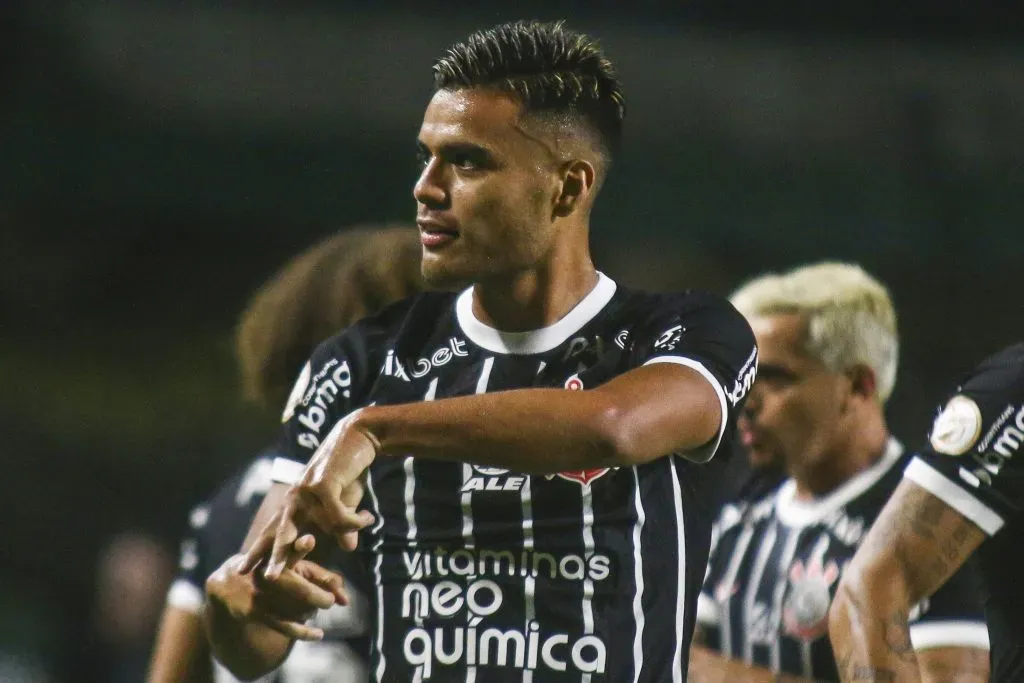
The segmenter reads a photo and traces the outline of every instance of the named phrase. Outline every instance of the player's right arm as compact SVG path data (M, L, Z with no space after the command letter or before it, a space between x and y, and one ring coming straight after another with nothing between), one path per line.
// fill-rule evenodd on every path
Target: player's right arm
M1024 495L1024 473L1020 456L1013 457L1022 444L1016 435L1024 429L1024 344L1017 344L987 358L950 399L932 427L929 446L909 464L902 481L869 532L843 577L830 612L830 633L843 681L917 681L925 671L918 671L909 637L908 620L910 606L937 591L989 536L996 535L1008 520L1020 515ZM955 680L967 679L959 672Z
M830 635L843 681L919 681L922 677L910 638L909 616L911 607L939 589L987 537L982 529L941 500L913 482L905 479L890 499L844 573L830 612Z
M749 665L743 662L726 658L710 650L699 646L691 648L688 679L694 683L815 683L809 679L783 674L776 674L768 669Z
M168 592L151 658L147 679L147 683L212 683L213 677L208 647L202 625L201 609L203 603L202 586L205 579L205 561L208 555L204 539L210 508L208 503L193 508L189 516L189 532L182 541L179 562L179 573Z
M295 640L320 640L324 635L319 629L306 625L307 618L318 609L327 608L336 603L347 604L342 577L308 560L303 560L287 571L284 581L266 582L262 572L240 573L239 562L244 556L240 554L227 559L206 581L206 608L204 618L206 633L216 658L235 675L241 678L255 678L277 668L288 655ZM305 461L329 428L328 417L348 412L363 377L360 371L367 365L362 345L353 341L353 335L344 333L319 345L301 372L284 411L288 447L296 449L294 459ZM240 551L245 553L282 506L288 486L276 484L270 488L256 513Z

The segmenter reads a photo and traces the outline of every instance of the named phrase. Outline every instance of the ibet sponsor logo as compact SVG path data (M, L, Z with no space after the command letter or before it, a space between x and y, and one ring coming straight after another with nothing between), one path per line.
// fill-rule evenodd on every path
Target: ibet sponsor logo
M529 480L526 475L512 474L506 469L473 465L468 476L463 483L461 492L486 491L521 491L527 486Z
M386 357L382 375L396 377L405 381L410 381L410 378L417 379L425 376L435 369L445 366L455 358L464 357L468 355L465 349L466 341L456 337L451 337L446 344L437 348L429 355L410 362L404 363L394 355L394 350L389 350Z
M736 406L746 395L756 380L756 376L758 365L758 355L756 345L751 354L741 368L737 378L734 382L732 388L726 393L732 406Z
M505 598L501 585L491 577L548 577L554 579L602 581L610 575L610 557L598 554L585 558L578 555L557 556L545 553L458 549L449 553L441 550L430 552L406 551L403 559L411 581L404 586L402 597L402 617L415 623L403 639L403 655L407 663L416 668L416 680L430 680L440 667L458 665L500 667L530 670L544 669L562 672L605 673L607 652L606 644L595 635L572 636L566 633L542 633L538 623L531 621L518 628L501 629L487 626L486 620L502 608ZM424 582L429 577L441 578L435 582Z
M311 379L308 389L301 397L294 409L298 422L305 430L298 434L297 441L300 446L310 449L316 449L320 444L320 432L327 420L327 409L337 400L339 395L349 399L352 380L351 368L346 360L330 359Z

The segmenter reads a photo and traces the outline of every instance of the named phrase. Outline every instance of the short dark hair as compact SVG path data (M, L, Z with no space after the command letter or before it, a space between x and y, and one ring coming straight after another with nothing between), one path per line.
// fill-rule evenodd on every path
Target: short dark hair
M433 66L435 90L481 87L508 93L518 98L528 113L553 114L582 122L594 133L605 154L610 156L616 152L620 143L625 107L623 92L614 67L591 37L566 29L562 22L516 21L475 32L466 39L449 47Z

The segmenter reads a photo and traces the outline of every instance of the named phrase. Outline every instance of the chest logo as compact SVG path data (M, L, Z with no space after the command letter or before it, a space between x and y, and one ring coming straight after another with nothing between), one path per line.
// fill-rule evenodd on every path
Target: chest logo
M840 575L840 570L836 562L831 560L823 566L820 561L812 562L808 565L799 560L792 565L789 574L790 584L788 594L784 604L783 615L785 633L810 642L827 634L828 624L828 613L832 597L831 589Z

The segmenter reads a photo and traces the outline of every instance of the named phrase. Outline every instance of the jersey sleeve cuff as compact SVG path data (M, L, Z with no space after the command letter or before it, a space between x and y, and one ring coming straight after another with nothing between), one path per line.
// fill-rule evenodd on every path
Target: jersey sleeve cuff
M718 626L720 621L719 606L710 595L702 592L698 597L696 615L696 622L702 625L711 626Z
M934 495L961 514L969 519L990 536L995 535L1004 524L1004 519L984 503L950 480L938 470L919 457L915 457L907 467L904 476Z
M204 591L200 588L192 583L182 578L177 578L172 584L167 594L166 602L168 606L174 607L193 614L198 614L201 610L205 600Z
M299 462L280 457L276 457L273 462L271 473L271 481L291 486L297 483L301 478L305 470L305 465Z
M965 621L938 621L922 623L911 624L909 630L912 646L917 651L943 647L968 647L986 650L990 649L988 630L985 622Z
M667 355L652 357L643 364L648 365L658 363L673 363L695 370L711 384L718 398L720 407L720 423L718 432L711 446L706 460L710 460L715 454L723 438L728 420L728 410L725 391L716 377L700 362L684 356L676 356Z

